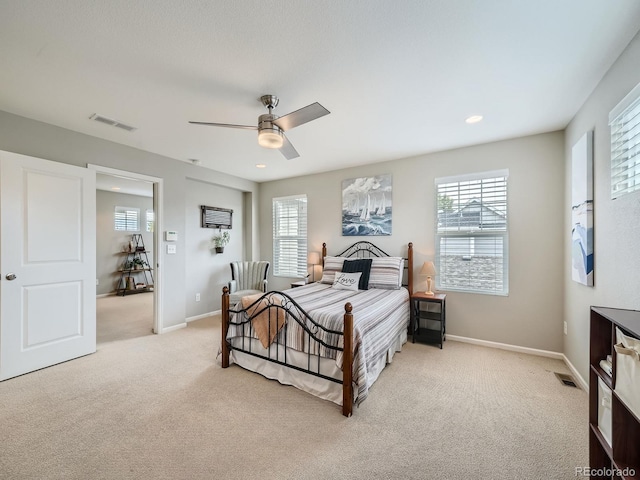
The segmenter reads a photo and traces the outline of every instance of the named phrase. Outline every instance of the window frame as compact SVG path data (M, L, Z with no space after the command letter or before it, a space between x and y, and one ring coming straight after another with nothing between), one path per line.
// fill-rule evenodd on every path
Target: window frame
M610 164L611 198L615 199L633 192L640 190L640 82L612 109L609 115L610 143Z
M273 254L273 273L275 277L298 278L307 278L307 244L308 201L306 193L272 198L272 224ZM282 222L286 218L278 214L278 209L283 208L293 209L297 207L298 211L295 217L299 218L293 225L283 226ZM296 243L295 254L283 256L283 241L291 243ZM288 234L281 228L290 229ZM286 217L288 223L292 217ZM293 234L293 230L297 230L297 234Z
M434 182L435 186L435 256L434 261L436 269L435 281L437 290L500 296L509 296L509 223L508 219L509 189L509 169L499 170L436 178ZM446 239L452 239L452 249L456 243L464 247L465 239L469 244L469 254L459 253L460 261L472 262L474 258L489 257L502 258L502 287L490 289L475 288L471 286L452 286L455 279L471 281L474 277L470 269L466 275L453 276L447 273L445 264L442 259L441 248ZM457 208L460 214L457 226L441 226L440 198L444 185L452 186L456 184L459 197L462 193L465 199L452 199L451 208ZM469 182L479 182L480 194L479 204L480 208L478 227L474 229L475 223L469 225L466 231L463 221L463 210L468 206L473 206L472 202L477 201L472 194L475 187L470 187ZM482 223L484 209L489 209L491 214L499 220L492 223ZM495 207L488 205L493 202L485 198L492 198L491 189L499 188L499 194L503 190L505 195L493 198L498 203ZM481 247L487 252L486 246L494 241L493 254L486 253L482 255L476 252ZM491 187L491 184L500 183L503 178L505 187ZM504 220L504 227L501 226L500 215ZM452 278L448 282L442 278ZM463 186L461 191L461 184L468 184ZM501 248L497 246L501 242ZM496 269L498 264L494 263Z

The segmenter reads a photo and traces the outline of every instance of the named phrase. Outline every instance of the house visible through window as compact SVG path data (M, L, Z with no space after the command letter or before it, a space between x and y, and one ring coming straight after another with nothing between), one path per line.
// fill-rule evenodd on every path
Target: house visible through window
M610 112L609 123L611 131L611 198L614 199L640 189L640 83Z
M304 278L307 274L307 195L297 195L273 199L273 251L274 275L287 277Z
M508 295L508 254L507 189L508 170L502 170L469 175L441 178L436 179L437 211L436 242L436 288L443 290L450 290L501 295Z
M139 225L139 218L140 212L138 208L116 206L114 216L114 229L117 231L131 231L136 232L140 230Z

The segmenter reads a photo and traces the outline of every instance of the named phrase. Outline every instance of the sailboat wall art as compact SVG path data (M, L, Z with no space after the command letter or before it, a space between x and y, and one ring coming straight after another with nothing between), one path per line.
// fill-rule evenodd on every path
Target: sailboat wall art
M389 236L392 232L392 174L386 174L370 177L365 177L343 180L342 185L342 236Z

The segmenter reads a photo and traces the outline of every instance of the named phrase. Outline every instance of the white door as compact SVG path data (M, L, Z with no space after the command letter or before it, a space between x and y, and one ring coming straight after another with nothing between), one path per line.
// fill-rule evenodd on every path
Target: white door
M0 381L94 352L96 348L95 239L95 172L87 169L12 153L0 151Z

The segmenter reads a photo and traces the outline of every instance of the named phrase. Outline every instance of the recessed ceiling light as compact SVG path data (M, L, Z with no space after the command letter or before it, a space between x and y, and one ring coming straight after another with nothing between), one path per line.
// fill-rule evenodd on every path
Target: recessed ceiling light
M117 190L115 191L122 189L119 187L113 187L110 189L115 190Z
M469 124L477 123L481 121L483 118L483 116L481 115L472 115L465 119L465 122Z
M259 168L266 168L266 164L256 164L256 167Z

